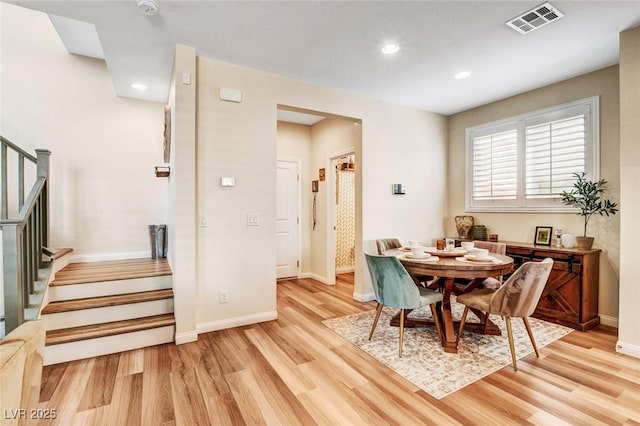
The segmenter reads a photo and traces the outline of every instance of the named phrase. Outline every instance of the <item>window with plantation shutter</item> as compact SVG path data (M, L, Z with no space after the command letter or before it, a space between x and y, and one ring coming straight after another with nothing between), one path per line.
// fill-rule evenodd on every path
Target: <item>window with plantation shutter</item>
M473 140L473 198L479 200L506 199L515 199L517 195L517 132L513 130L479 137Z
M467 129L466 211L566 211L570 210L559 201L562 190L570 190L575 179L574 173L586 172L592 179L597 180L599 167L598 145L598 98L594 97Z

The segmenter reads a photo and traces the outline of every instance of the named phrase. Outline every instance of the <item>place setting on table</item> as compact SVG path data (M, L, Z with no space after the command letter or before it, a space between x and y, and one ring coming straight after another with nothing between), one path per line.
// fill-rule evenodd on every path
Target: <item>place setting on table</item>
M426 247L420 244L418 241L410 240L409 245L400 247L398 257L406 260L420 262L435 262L440 260L440 258L452 258L458 261L474 265L491 264L502 264L506 261L495 257L490 253L488 249L474 247L474 242L462 242L460 247L455 247L455 239L446 239L442 240L437 240L437 247Z

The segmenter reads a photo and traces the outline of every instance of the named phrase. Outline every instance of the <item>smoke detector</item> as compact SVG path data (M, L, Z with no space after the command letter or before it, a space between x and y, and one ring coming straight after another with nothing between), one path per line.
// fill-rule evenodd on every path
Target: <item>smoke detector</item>
M521 34L525 34L542 27L564 16L564 14L547 2L528 11L506 22L505 24Z
M157 14L159 9L157 3L153 0L138 0L137 5L140 10L141 10L143 14L150 16L156 15Z

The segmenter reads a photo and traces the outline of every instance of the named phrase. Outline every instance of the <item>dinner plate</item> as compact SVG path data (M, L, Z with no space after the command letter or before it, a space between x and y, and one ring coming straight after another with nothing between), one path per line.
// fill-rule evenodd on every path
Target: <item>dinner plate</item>
M401 256L406 259L415 261L426 262L434 262L439 260L440 259L436 256L429 255L426 257L417 258L413 257L411 253L407 253L402 255Z
M474 255L465 255L464 258L471 261L478 262L492 262L496 259L494 257L490 256L485 257L481 258Z
M412 253L407 253L404 255L408 258L413 259L425 259L430 257L431 255L428 253L424 253L420 255L416 255Z
M434 247L428 247L424 250L428 253L432 255L435 255L443 257L458 257L463 256L467 254L467 251L466 251L462 249L455 249L454 251L438 250Z

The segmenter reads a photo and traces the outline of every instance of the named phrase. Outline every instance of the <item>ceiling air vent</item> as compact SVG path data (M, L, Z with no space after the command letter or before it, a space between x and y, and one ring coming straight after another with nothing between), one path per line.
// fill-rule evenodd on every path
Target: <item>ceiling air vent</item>
M507 25L521 34L526 34L534 30L542 27L564 16L564 14L547 2L528 11L506 22Z

